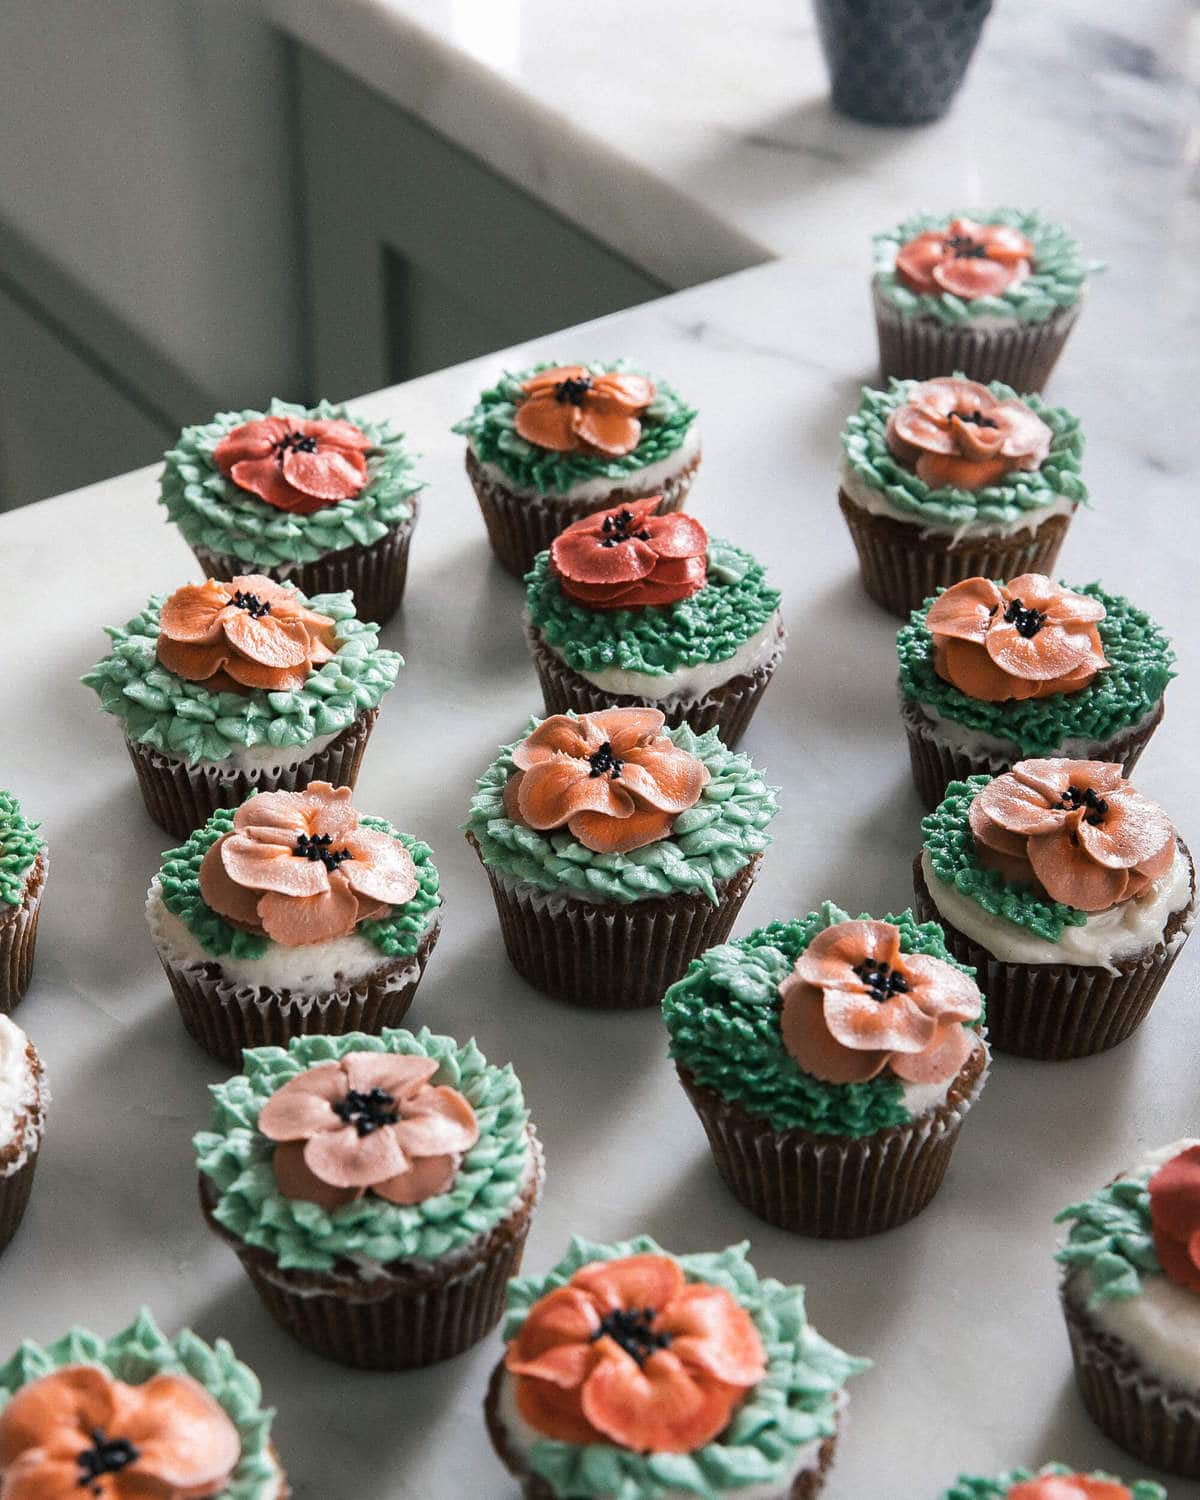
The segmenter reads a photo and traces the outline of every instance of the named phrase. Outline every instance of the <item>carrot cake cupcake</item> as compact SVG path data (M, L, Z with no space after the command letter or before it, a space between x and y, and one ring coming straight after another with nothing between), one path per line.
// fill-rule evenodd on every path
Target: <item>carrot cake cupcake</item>
M1167 1500L1167 1492L1161 1484L1147 1480L1124 1481L1104 1472L1083 1472L1058 1463L1050 1463L1036 1470L1021 1467L993 1476L960 1475L956 1483L943 1493L940 1500Z
M0 1014L9 1015L26 993L31 977L41 903L48 867L48 854L45 841L38 831L39 826L25 817L16 798L0 789Z
M39 1151L44 1134L46 1113L51 1098L44 1067L33 1043L7 1015L0 1015L0 1251L8 1244L18 1229L30 1198Z

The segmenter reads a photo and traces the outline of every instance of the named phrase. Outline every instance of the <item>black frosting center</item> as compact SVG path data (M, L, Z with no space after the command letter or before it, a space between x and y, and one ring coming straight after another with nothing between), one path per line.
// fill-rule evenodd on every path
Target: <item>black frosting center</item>
M641 1366L653 1352L668 1348L673 1338L669 1333L655 1331L652 1326L656 1313L650 1306L641 1308L616 1309L604 1315L599 1327L591 1337L593 1342L604 1336L611 1338Z
M368 1092L352 1090L341 1100L331 1106L335 1113L348 1124L353 1125L360 1137L366 1136L383 1127L398 1123L399 1113L394 1096L377 1086Z
M322 862L329 871L335 871L341 863L353 857L351 851L347 848L336 850L332 848L332 837L328 833L311 836L301 832L298 836L292 852L295 857L304 858L311 862Z
M879 1003L885 1002L897 994L907 993L909 989L908 981L902 973L883 962L871 960L866 960L853 967L853 971L863 983L871 997Z

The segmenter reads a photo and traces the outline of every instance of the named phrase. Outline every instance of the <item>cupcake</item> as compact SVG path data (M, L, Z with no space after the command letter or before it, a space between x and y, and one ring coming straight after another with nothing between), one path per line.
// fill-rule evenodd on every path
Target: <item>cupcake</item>
M527 633L547 713L594 712L613 706L659 708L672 728L685 722L698 734L714 728L727 746L738 743L782 656L786 637L779 611L779 591L766 585L764 568L746 551L708 536L702 524L687 514L658 514L658 496L584 516L558 535L536 560L527 581Z
M1062 1211L1057 1222L1071 1221L1067 1242L1055 1257L1065 1267L1060 1290L1079 1390L1089 1415L1113 1442L1150 1466L1191 1479L1200 1475L1200 1140L1185 1139L1145 1154L1137 1164L1087 1199Z
M296 1340L329 1359L362 1368L397 1369L426 1365L459 1353L488 1334L502 1316L506 1281L516 1273L543 1179L541 1152L513 1069L489 1064L472 1041L464 1045L424 1030L295 1039L286 1050L270 1047L245 1052L243 1073L215 1087L211 1129L195 1136L203 1210L211 1228L232 1247L268 1311Z
M929 380L957 370L980 382L1001 380L1022 391L1039 391L1045 386L1081 309L1089 274L1101 267L1085 258L1080 244L1063 226L1036 213L1003 208L971 217L955 214L920 214L875 237L874 303L883 378Z
M1158 1483L1147 1480L1125 1482L1103 1471L1083 1472L1058 1463L1050 1463L1036 1470L1021 1467L993 1476L960 1475L956 1483L943 1493L941 1500L1167 1500L1167 1491Z
M677 1072L708 1136L719 1173L736 1198L758 1216L784 1229L814 1237L853 1237L876 1233L905 1222L926 1208L941 1184L963 1120L985 1083L989 1057L982 1024L984 1003L969 969L953 960L935 923L918 925L909 911L897 917L853 919L828 901L802 919L775 923L703 954L664 996L663 1011Z
M184 840L219 808L236 808L254 791L293 790L317 779L352 788L384 694L392 688L404 659L378 645L378 626L359 619L349 593L308 596L256 574L184 586L167 597L157 596L123 628L109 628L114 650L81 679L98 693L102 709L120 719L148 813L168 834Z
M864 388L861 405L844 427L839 502L859 556L864 590L878 603L903 620L939 589L975 576L1000 579L1051 572L1074 511L1088 496L1079 474L1084 439L1072 414L995 382L986 387L956 375L924 381L891 381L888 391Z
M10 1014L27 991L31 976L41 902L47 874L48 856L45 841L38 832L38 824L31 823L23 816L19 803L10 793L0 790L0 1014Z
M927 808L938 806L950 782L978 774L997 775L1024 758L1061 758L1117 762L1129 775L1163 715L1163 694L1176 669L1171 644L1147 614L1096 584L1071 589L1041 574L1028 574L1003 584L976 577L954 585L916 611L897 637L900 672L900 705L916 787Z
M870 1365L823 1340L806 1319L803 1288L760 1277L747 1260L747 1243L718 1252L672 1255L644 1235L620 1244L593 1244L576 1237L566 1256L545 1275L510 1282L504 1333L508 1345L488 1388L485 1413L492 1444L528 1500L673 1500L684 1494L720 1500L811 1500L822 1489L849 1401L845 1383Z
M223 1339L210 1347L187 1328L168 1340L145 1309L133 1324L107 1340L77 1326L49 1346L26 1340L0 1371L0 1489L14 1500L66 1500L87 1494L110 1500L180 1500L201 1496L215 1500L285 1500L292 1494L270 1435L275 1412L262 1406L259 1380Z
M0 1014L0 1251L13 1238L23 1218L31 1193L38 1155L44 1133L46 1109L51 1099L44 1068L35 1046L7 1016Z
M221 412L208 424L184 428L175 448L166 453L159 500L192 549L204 574L224 581L252 573L297 586L305 595L353 592L362 616L385 623L396 613L404 591L409 549L422 483L413 477L413 461L402 438L387 422L373 423L351 415L344 406L322 402L312 409L273 399L268 411Z
M409 1009L440 930L439 874L429 846L378 818L361 817L351 804L350 789L313 781L304 792L258 793L235 811L219 810L179 848L167 852L148 893L146 918L188 1034L206 1050L233 1068L240 1065L242 1048L285 1044L300 1035L380 1031L399 1024Z
M545 363L503 378L482 393L473 411L452 429L468 439L466 464L497 560L511 573L522 578L561 530L586 515L650 496L658 496L658 508L665 513L682 507L701 459L697 414L671 387L619 361L562 366Z
M953 957L975 968L987 997L989 1037L997 1050L1051 1061L1099 1053L1125 1040L1143 1022L1190 931L1194 918L1195 873L1189 851L1162 810L1125 781L1120 764L1064 758L1019 761L1011 771L991 780L981 775L950 784L945 800L923 820L924 845L913 866L917 914L941 923Z
M775 788L766 786L747 757L729 752L712 729L698 736L685 724L670 730L657 709L617 708L577 717L571 714L531 720L525 738L503 749L477 782L466 833L489 877L510 962L531 985L560 1000L586 1007L620 1009L655 1005L696 954L726 938L755 877L777 806Z

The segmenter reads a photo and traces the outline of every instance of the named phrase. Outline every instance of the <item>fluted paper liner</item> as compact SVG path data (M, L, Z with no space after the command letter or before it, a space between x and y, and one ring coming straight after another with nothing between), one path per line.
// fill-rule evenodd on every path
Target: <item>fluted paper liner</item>
M284 1269L270 1252L247 1244L213 1218L217 1192L208 1178L200 1176L200 1200L208 1225L235 1250L256 1292L279 1325L313 1352L344 1365L374 1370L401 1370L424 1366L452 1357L480 1341L496 1327L504 1313L507 1281L518 1273L533 1212L540 1197L544 1168L540 1144L531 1125L527 1131L533 1162L530 1178L507 1216L483 1236L444 1257L387 1263L365 1276L348 1260L329 1273Z
M1160 941L1137 956L1114 961L1115 975L1106 968L1068 964L1024 964L999 960L951 924L935 907L918 854L913 872L916 911L919 921L937 921L954 958L975 968L977 982L986 997L989 1037L995 1050L1040 1060L1068 1060L1102 1053L1126 1040L1145 1020L1190 930L1194 916L1195 873L1187 847L1178 840L1191 869L1192 898L1185 907L1169 916Z
M0 1013L10 1015L27 991L31 979L41 902L48 870L47 851L43 848L38 854L27 876L23 899L19 906L0 905Z
M22 1110L15 1121L13 1133L0 1155L0 1201L0 1252L12 1240L23 1218L31 1195L38 1157L45 1129L46 1104L50 1101L44 1069L34 1044L26 1039L25 1057L34 1082L34 1095L28 1107Z
M658 514L681 510L700 462L700 454L677 473L656 486L639 485L636 474L629 476L628 482L599 497L583 499L519 494L487 475L470 446L466 456L466 468L480 506L494 555L506 570L521 579L530 570L538 553L548 548L553 538L568 526L587 515L654 494L662 495Z

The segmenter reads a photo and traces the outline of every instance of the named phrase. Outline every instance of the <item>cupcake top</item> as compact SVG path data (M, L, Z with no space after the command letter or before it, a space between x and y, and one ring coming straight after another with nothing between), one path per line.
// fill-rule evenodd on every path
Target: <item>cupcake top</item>
M1003 583L976 577L957 583L926 602L896 635L903 697L971 730L1014 742L1024 757L1049 754L1071 741L1103 741L1140 723L1156 711L1165 688L1176 672L1172 645L1152 619L1121 596L1107 593L1096 583L1078 587L1057 583L1042 574L1027 574Z
M995 1476L960 1475L956 1483L943 1493L941 1500L1167 1500L1167 1490L1154 1481L1138 1480L1126 1483L1107 1473L1078 1471L1062 1464L1050 1463L1035 1471L1024 1467L1016 1468Z
M643 477L646 470L699 452L693 429L697 413L667 384L622 361L569 365L546 363L512 374L506 372L496 384L482 393L472 413L454 426L453 431L467 437L477 460L498 470L512 487L531 493L565 494L591 481L608 482L608 489Z
M102 709L121 719L128 739L190 764L226 761L258 748L268 754L335 738L366 711L375 709L395 682L403 657L378 645L378 625L357 619L351 592L307 597L295 588L252 573L229 580L184 585L169 596L156 595L124 628L107 628L114 649L81 679L99 694Z
M559 533L548 551L539 554L526 582L530 623L574 670L595 673L614 669L662 678L694 664L725 661L775 620L780 594L766 585L764 569L749 553L709 536L699 521L682 513L655 514L660 497L653 496L586 516Z
M0 1179L10 1176L24 1166L29 1156L39 1145L44 1131L46 1105L49 1101L49 1091L40 1057L22 1029L6 1016L0 1016Z
M262 1408L259 1382L223 1339L210 1347L188 1329L168 1340L145 1309L131 1325L107 1340L79 1327L47 1346L27 1340L0 1370L0 1470L5 1494L39 1500L72 1500L84 1493L104 1494L105 1500L138 1500L150 1494L170 1500L202 1495L218 1500L275 1500L285 1492L282 1472L270 1446L273 1411Z
M768 787L747 757L727 750L713 729L698 737L687 725L666 729L664 714L654 709L618 708L580 716L569 714L530 720L525 739L505 747L479 779L466 826L488 868L548 891L621 904L701 890L716 905L717 885L740 871L771 842L766 829L777 809L776 788Z
M242 1073L211 1089L214 1102L210 1129L194 1137L199 1168L215 1195L214 1216L231 1234L276 1256L282 1268L327 1272L343 1261L376 1266L414 1257L433 1260L465 1247L492 1229L510 1212L538 1169L521 1084L510 1067L489 1065L472 1040L464 1045L424 1030L295 1038L288 1047L247 1050Z
M665 995L662 1008L670 1039L670 1055L703 1085L781 1130L797 1128L819 1134L860 1137L909 1121L944 1101L967 1061L979 1050L984 1004L971 970L952 959L936 923L917 924L910 911L878 920L865 916L855 919L829 901L817 911L790 922L778 922L703 953Z
M374 423L351 415L344 406L321 402L312 409L273 399L267 411L220 412L210 423L184 428L175 447L166 453L159 500L188 543L260 568L309 562L329 552L373 543L415 515L415 495L424 485L412 477L413 461L401 436L385 423Z
M1036 395L1021 396L998 380L984 385L957 374L927 381L891 379L887 391L864 387L860 407L843 428L843 486L854 500L880 496L894 512L912 521L951 527L987 522L999 526L1011 525L1035 511L1070 509L1088 499L1080 474L1083 440L1077 419L1064 408L1049 406Z
M1003 208L972 213L919 214L874 237L875 263L874 284L880 296L906 316L932 318L946 325L1044 322L1062 309L1074 306L1082 296L1089 273L1101 267L1085 258L1080 244L1062 225L1042 217L1039 212Z
M502 1407L507 1439L520 1445L524 1462L560 1499L585 1493L609 1500L663 1500L682 1492L709 1500L753 1486L777 1488L835 1431L845 1383L870 1365L821 1339L806 1319L803 1288L760 1277L747 1260L747 1243L713 1253L672 1255L645 1236L617 1244L595 1244L576 1238L566 1256L545 1275L509 1281Z
M45 846L45 841L38 832L39 825L26 819L16 798L6 791L0 790L0 921L8 908L20 906L24 900L28 874Z

